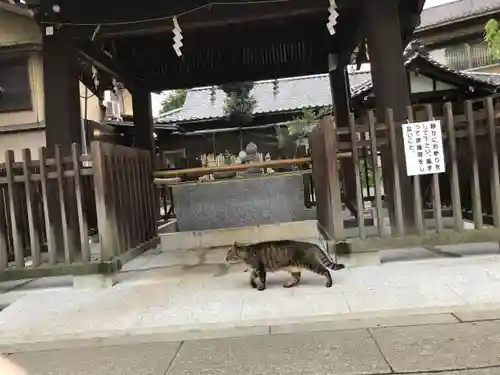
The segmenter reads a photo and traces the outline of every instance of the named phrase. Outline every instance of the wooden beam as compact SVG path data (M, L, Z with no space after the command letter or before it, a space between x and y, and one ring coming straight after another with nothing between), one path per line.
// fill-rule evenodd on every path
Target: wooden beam
M323 65L317 59L313 58L308 62L301 66L300 62L283 66L254 67L250 69L235 71L233 75L228 75L228 71L232 68L229 64L223 66L215 71L209 70L200 70L192 74L174 73L170 76L152 78L145 82L151 91L176 89L215 85L237 81L257 81L276 78L277 77L286 77L301 76L325 73L328 72L323 60Z
M182 24L182 30L188 32L198 31L203 32L199 29L229 27L233 25L239 26L246 23L254 22L262 22L272 20L276 22L281 22L290 17L306 16L326 10L324 6L321 8L317 8L293 11L284 14L276 13L267 13L260 11L257 15L247 14L243 16L234 16L218 20L210 21L201 17L198 19L188 22ZM145 26L140 24L129 26L117 26L107 27L99 36L99 38L120 38L134 36L163 33L167 33L173 31L173 25L170 21L162 20L149 23Z
M154 33L171 31L173 27L171 16L178 14L182 15L179 20L184 31L188 31L201 28L226 26L232 24L239 25L250 22L254 23L271 19L281 22L288 20L292 17L314 13L323 12L327 15L328 2L320 0L277 2L271 2L259 4L234 4L227 5L215 4L209 8L207 1L200 4L200 0L168 1L150 3L146 5L138 1L122 2L118 8L109 2L87 0L84 5L78 1L66 2L59 14L55 14L51 10L50 1L44 1L42 21L63 24L67 23L82 24L77 28L82 32L81 37L89 37L93 32L93 28L99 24L103 26L100 31L98 37L112 37ZM148 22L138 22L142 20L151 20ZM98 13L94 9L99 9Z
M209 174L218 172L237 171L243 171L248 169L259 168L263 169L268 168L274 168L292 165L302 165L311 163L311 157L307 157L305 158L275 160L264 162L259 162L244 164L229 165L213 167L205 167L185 169L156 171L154 174L155 178L168 178L193 174Z
M142 86L138 77L138 73L134 72L124 67L113 58L109 56L105 53L99 50L89 42L78 45L78 50L81 56L93 64L99 69L104 71L124 84L128 87L133 88Z

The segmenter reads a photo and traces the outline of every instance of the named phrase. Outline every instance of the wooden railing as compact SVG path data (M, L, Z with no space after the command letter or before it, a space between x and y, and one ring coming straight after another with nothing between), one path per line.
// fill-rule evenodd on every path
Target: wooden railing
M426 120L441 119L446 166L446 173L402 178L399 173L393 173L394 179L390 182L383 174L383 169L376 160L381 151L390 154L388 169L395 172L406 162L400 157L403 146L396 133L401 124L394 121L391 109L386 112L387 123L377 124L374 112L367 112L367 123L357 124L353 114L347 127L333 126L331 118L325 118L309 138L312 151L314 185L317 203L318 223L325 237L332 241L348 241L358 244L360 251L375 248L412 246L425 244L436 245L463 242L500 241L500 181L498 164L500 127L498 123L500 112L495 110L494 98L488 98L483 101L474 103L470 101L463 102L463 114L454 114L452 103L445 103L442 117L434 116L431 106L408 107L407 116L409 123L414 121L416 110L424 110ZM376 218L377 227L367 228L362 214L357 216L357 231L348 233L339 219L342 215L342 192L338 156L347 152L354 164L356 193L354 203L359 213L366 212L364 205L361 150L367 149L368 158L372 161L374 187L373 206ZM404 178L411 180L414 215L414 223L405 223L401 185ZM390 235L386 233L383 225L386 208L382 191L382 184L391 184L394 194L386 197L385 203L393 203L394 215L390 224ZM472 231L467 230L464 220L465 212L470 212ZM451 207L453 215L452 220L447 220L443 212ZM490 216L491 227L484 227L485 214ZM350 135L350 141L338 141L341 134ZM426 207L432 207L431 220L426 219ZM359 135L369 133L367 140Z
M92 142L92 155L82 155L78 144L72 144L71 155L63 158L60 147L55 147L51 158L47 157L48 150L40 147L37 160L32 160L30 149L22 150L22 161L16 161L12 150L5 153L5 163L0 165L0 280L28 278L72 274L111 273L120 269L122 262L157 242L155 195L153 187L153 171L149 152L97 142ZM91 230L97 230L100 240L97 246L88 242Z
M286 166L310 164L312 159L309 156L304 158L273 160L265 162L258 162L246 164L220 165L222 166L191 168L185 169L167 170L155 171L155 178L169 178L188 175L206 175L219 172L239 172L251 169L258 168L262 169L283 167Z
M446 53L445 60L446 58L446 65L453 69L460 70L464 70L487 66L498 62L498 60L493 57L486 44L485 43L468 46L464 44L461 49L449 49Z
M96 143L92 147L93 170L99 231L101 244L101 256L103 260L110 260L121 254L121 249L142 251L141 246L148 245L149 241L157 237L158 204L159 198L153 184L153 171L151 154L147 151L122 146L103 143Z

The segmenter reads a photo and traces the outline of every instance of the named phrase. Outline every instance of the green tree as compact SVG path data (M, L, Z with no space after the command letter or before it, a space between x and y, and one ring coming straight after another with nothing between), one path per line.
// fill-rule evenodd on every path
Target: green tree
M253 117L253 112L256 105L256 101L251 93L254 86L253 82L238 82L234 83L222 84L219 88L226 93L227 96L225 102L224 112L228 119L229 120L239 124L240 126L250 122Z
M275 129L277 138L277 147L281 158L295 158L301 141L307 138L309 133L314 130L319 120L326 116L331 114L332 110L332 106L327 106L325 107L316 109L306 108L297 116L287 124L286 129L276 125Z
M500 23L494 19L490 19L486 24L484 28L484 40L487 44L491 54L494 59L500 59Z
M306 137L315 127L318 121L324 117L331 114L332 110L332 106L327 106L322 108L316 109L317 110L308 108L303 110L301 114L288 123L287 127L290 135L295 137L295 139L300 139Z
M183 90L175 90L165 97L161 104L160 114L163 114L175 109L179 108L183 106L185 102L187 94L187 90L181 89Z

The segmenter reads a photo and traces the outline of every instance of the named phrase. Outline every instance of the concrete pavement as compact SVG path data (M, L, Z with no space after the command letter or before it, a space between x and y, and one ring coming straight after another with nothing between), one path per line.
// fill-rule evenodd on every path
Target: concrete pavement
M341 375L423 374L438 373L444 375L500 375L500 320L465 323L461 322L455 323L345 330L204 340L187 342L149 343L129 343L127 338L113 346L38 351L10 354L8 359L21 366L31 375L213 375Z
M471 257L369 265L347 269L334 274L335 285L329 289L323 287L324 279L310 274L304 275L303 283L296 288L284 289L280 286L287 274L270 275L268 290L259 293L248 286L248 275L238 270L224 268L221 263L221 254L214 252L203 253L203 265L172 267L172 255L157 250L135 260L121 276L121 282L114 287L102 290L80 290L67 286L57 285L58 279L35 281L6 293L6 297L18 294L18 299L0 313L0 349L15 351L35 346L49 348L64 347L70 342L88 346L112 342L123 337L133 336L142 340L183 341L211 338L274 334L327 329L333 330L377 327L379 325L399 325L443 323L457 322L456 316L469 315L469 321L482 309L484 316L495 314L494 309L500 309L500 256Z

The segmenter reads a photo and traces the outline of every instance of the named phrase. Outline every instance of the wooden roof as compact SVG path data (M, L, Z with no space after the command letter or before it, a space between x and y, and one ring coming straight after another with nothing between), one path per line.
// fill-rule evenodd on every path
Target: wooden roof
M281 79L277 81L277 90L274 90L275 81L264 81L256 82L252 92L257 103L253 115L272 114L277 114L285 112L297 112L305 108L315 108L328 106L332 104L332 98L328 73L319 75ZM472 87L477 94L486 96L496 93L500 87L500 80L496 74L485 74L479 75L468 72L461 72L448 67L431 58L419 44L414 42L407 47L405 55L405 66L408 72L418 70L421 75L453 85L459 89L467 91ZM226 95L221 89L209 87L202 87L189 90L183 107L160 116L155 121L160 128L162 124L185 124L225 118L224 111L224 103ZM361 100L372 92L373 86L370 70L349 72L349 76L352 98Z
M337 0L339 15L335 36L330 36L326 27L328 0L267 0L219 2L210 5L209 1L195 0L160 1L156 0L131 0L118 2L111 0L57 0L61 12L56 13L52 10L55 0L29 0L31 6L36 12L38 21L45 25L58 25L58 32L64 32L74 37L86 58L98 63L100 67L118 76L129 85L141 85L152 91L167 89L217 84L230 81L257 80L322 73L328 70L327 53L341 51L348 55L363 37L360 13L360 0ZM409 36L417 25L424 0L400 0L402 34ZM183 32L183 56L178 58L172 47L172 15L179 15L178 20ZM94 41L90 40L96 29L100 25Z

